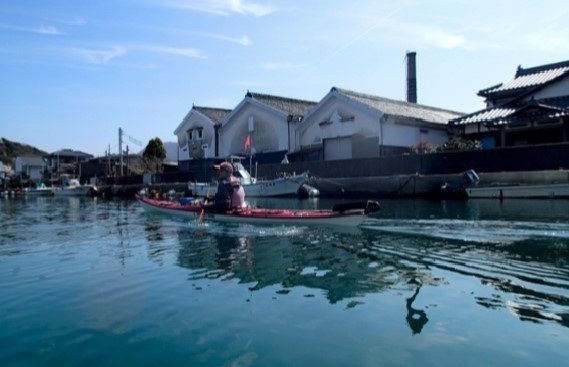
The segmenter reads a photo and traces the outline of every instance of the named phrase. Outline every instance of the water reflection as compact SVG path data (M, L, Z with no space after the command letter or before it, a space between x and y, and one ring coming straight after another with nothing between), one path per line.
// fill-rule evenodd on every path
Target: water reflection
M421 287L421 285L418 285L413 295L409 298L407 298L406 303L407 314L406 319L407 323L412 330L413 334L417 334L421 332L424 326L428 322L428 318L425 311L421 309L417 309L413 308L413 303L418 295Z
M180 266L190 269L188 280L212 279L235 280L248 285L251 292L277 286L279 295L287 295L294 287L302 287L321 294L332 304L344 301L349 309L365 303L365 296L396 290L404 295L405 320L413 334L420 333L429 321L426 309L417 305L421 289L427 286L446 286L449 280L440 276L441 272L456 277L478 278L483 285L495 288L491 295L472 293L472 301L484 307L508 309L522 321L555 322L569 327L569 298L566 293L569 288L569 247L565 234L569 229L566 223L520 222L507 222L492 220L450 222L447 218L423 221L403 219L399 221L374 218L368 227L351 234L312 228L259 227L239 225L210 224L202 228L190 225L181 226L178 231L179 250L177 260ZM524 232L523 236L512 236L512 228ZM513 237L511 241L490 241L491 238L508 238ZM392 227L386 231L386 220ZM372 228L380 223L383 228Z
M198 230L194 227L181 228L178 232L180 247L178 255L178 265L190 269L188 279L192 281L218 279L225 281L235 279L244 284L253 292L276 286L278 295L287 295L295 286L308 289L307 297L312 297L314 292L321 294L332 304L345 301L349 309L365 302L365 295L386 292L395 287L402 293L409 292L409 298L403 300L401 307L407 307L407 322L413 333L419 333L428 320L425 311L412 307L421 285L436 285L442 282L420 268L387 255L379 256L371 250L375 236L359 231L357 235L342 233L330 233L326 230L306 228L292 230L278 227L274 231L281 235L242 235L239 231L252 232L257 230L249 227L221 227Z

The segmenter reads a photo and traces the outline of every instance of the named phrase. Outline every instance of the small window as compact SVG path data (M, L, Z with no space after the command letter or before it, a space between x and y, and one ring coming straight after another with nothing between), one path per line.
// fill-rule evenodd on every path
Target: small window
M200 140L203 138L203 130L204 129L200 128L198 129L197 130L197 139Z
M189 130L187 131L188 137L188 138L190 141L193 140L193 130Z

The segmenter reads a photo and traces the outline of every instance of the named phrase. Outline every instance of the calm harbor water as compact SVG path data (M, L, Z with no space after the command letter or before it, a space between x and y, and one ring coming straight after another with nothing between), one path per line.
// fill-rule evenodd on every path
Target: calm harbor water
M461 201L381 200L382 210L366 221L364 228L348 231L320 228L236 225L190 222L144 212L133 199L52 198L0 199L0 366L412 366L562 366L569 358L569 200L479 200ZM268 207L331 207L334 202L321 199L301 200L258 200L256 204Z

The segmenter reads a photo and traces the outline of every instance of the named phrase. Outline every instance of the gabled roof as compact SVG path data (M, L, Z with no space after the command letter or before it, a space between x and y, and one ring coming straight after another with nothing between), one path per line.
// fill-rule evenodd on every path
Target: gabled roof
M45 166L46 162L44 161L43 157L39 156L19 156L20 161L25 165L29 167L33 167L31 166L38 167Z
M198 112L198 113L203 115L207 118L211 120L214 125L221 125L224 119L232 110L227 109L208 107L201 106L197 106L193 105L191 109L182 120L178 126L173 133L177 135L188 119L194 112Z
M477 95L484 97L497 97L501 95L519 94L526 93L530 90L534 90L539 89L551 83L569 75L569 61L565 61L541 66L524 69L519 66L513 79L505 83L496 85L479 91Z
M231 110L229 109L216 108L199 106L193 106L193 108L192 109L197 111L201 113L210 119L214 124L214 125L218 125L222 123L225 116L231 112Z
M365 94L335 87L331 89L332 94L335 92L349 99L365 105L378 112L387 114L412 118L434 123L447 124L449 120L457 117L463 115L463 113L412 103L394 100L382 97Z
M255 100L261 103L283 112L288 115L304 116L309 110L317 104L316 102L289 98L271 95L249 92L249 90L245 96Z
M532 115L549 118L554 118L569 115L569 96L564 96L537 100L533 99L524 103L512 104L489 108L466 115L449 121L449 125L454 126L476 123L483 123L487 125L501 125L510 123L519 119L523 113L527 113L530 109L534 111Z

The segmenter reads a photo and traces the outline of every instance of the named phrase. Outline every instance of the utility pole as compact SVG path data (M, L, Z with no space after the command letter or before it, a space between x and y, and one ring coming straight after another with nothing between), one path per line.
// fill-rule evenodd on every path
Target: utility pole
M122 128L119 127L119 152L120 168L120 172L121 178L123 175L123 160L122 141L122 137L123 133Z

